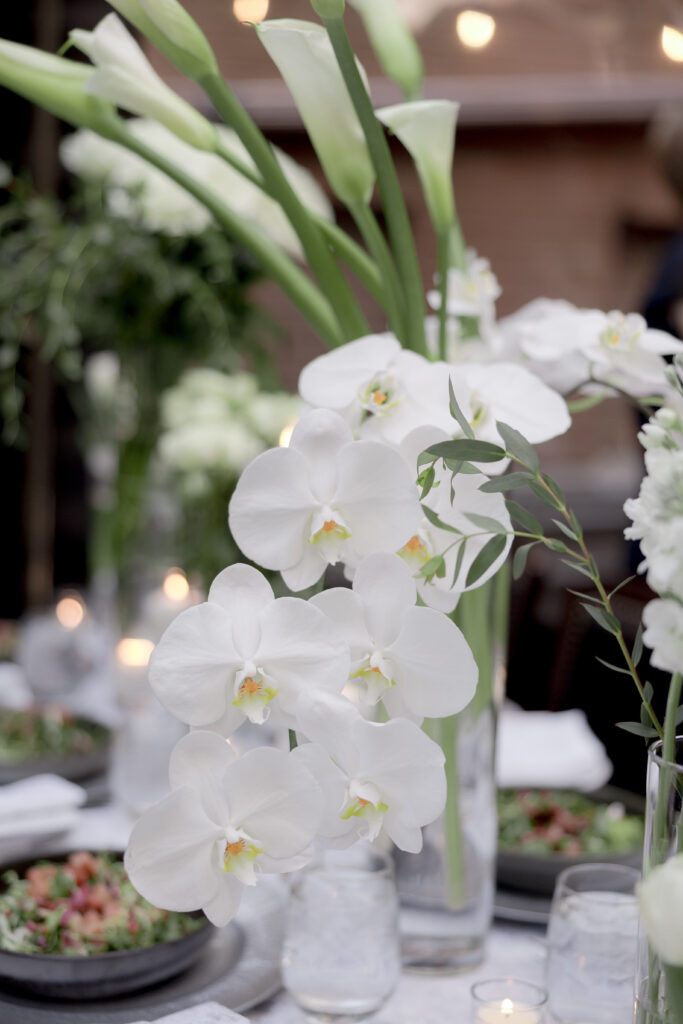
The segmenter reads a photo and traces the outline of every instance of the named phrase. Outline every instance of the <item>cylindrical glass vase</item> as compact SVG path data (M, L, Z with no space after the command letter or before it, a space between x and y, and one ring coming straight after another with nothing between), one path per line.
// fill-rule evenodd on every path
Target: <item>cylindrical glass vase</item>
M663 757L662 741L655 742L649 750L646 795L646 817L643 871L644 878L652 870L683 851L683 736L677 736L676 741L675 757L670 760ZM641 927L637 962L635 1020L636 1024L683 1024L683 967L671 968L664 964L648 943Z

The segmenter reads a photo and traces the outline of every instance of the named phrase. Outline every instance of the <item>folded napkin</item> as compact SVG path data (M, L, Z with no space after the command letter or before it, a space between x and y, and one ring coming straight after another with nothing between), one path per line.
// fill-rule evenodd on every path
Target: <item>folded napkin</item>
M77 820L80 806L86 801L86 793L84 789L58 776L46 774L27 778L0 788L0 851L4 853L4 843L9 840L55 834L73 827Z
M499 720L497 754L497 781L501 788L562 788L590 791L605 785L611 776L613 768L602 744L590 728L583 710L576 709L560 712L526 712L511 702L506 702Z
M155 1024L248 1024L248 1019L215 1002L208 1002L156 1019ZM151 1024L147 1021L136 1021L131 1024Z

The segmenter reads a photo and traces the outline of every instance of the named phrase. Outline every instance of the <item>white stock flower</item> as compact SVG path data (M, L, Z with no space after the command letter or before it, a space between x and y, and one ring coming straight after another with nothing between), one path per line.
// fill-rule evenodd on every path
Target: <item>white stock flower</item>
M443 554L446 572L442 578L434 576L431 581L415 576L419 595L426 605L444 612L453 611L462 592L475 589L487 582L500 568L506 559L513 539L513 528L502 493L485 493L478 488L489 478L480 474L459 473L453 480L453 501L451 501L451 475L439 462L435 468L435 484L422 503L438 516L439 520L468 537L458 573L454 579L459 553L458 534L439 527L425 517L416 531L397 552L416 573L433 557ZM493 535L467 518L467 513L483 516L497 521L507 534L504 547L488 569L474 582L468 586L467 577L474 560ZM416 467L418 455L433 444L450 439L447 434L431 428L422 428L410 433L401 446L401 451L408 465Z
M625 513L632 521L632 525L624 530L625 538L640 541L642 553L646 557L638 570L642 572L647 570L648 584L656 591L662 594L670 592L683 600L683 487L683 451L677 449L656 448L646 451L646 464L648 472L642 482L638 498L627 500L624 506Z
M456 714L470 702L476 689L478 670L469 646L458 627L441 612L415 605L417 593L411 570L400 557L390 554L375 554L364 560L355 571L352 590L341 588L326 590L311 599L341 631L351 649L351 679L360 682L362 699L370 705L382 700L391 718L406 717L420 721L425 717L435 718Z
M466 256L466 267L464 271L454 268L449 269L447 282L446 307L449 316L461 316L481 318L487 325L492 323L495 318L495 302L501 293L501 288L488 260L478 256L475 250L468 248ZM429 291L427 298L433 309L441 309L441 295L438 290Z
M125 867L135 888L154 905L170 910L187 911L201 908L214 924L222 928L238 911L244 885L255 885L260 873L279 873L297 869L306 862L322 813L322 796L318 785L302 763L284 752L269 748L255 749L238 758L229 745L214 733L194 732L181 739L172 754L170 765L171 793L148 811L134 825L125 857Z
M269 569L280 570L289 589L301 590L315 583L328 565L339 561L356 564L371 552L396 550L406 537L412 534L420 522L420 508L413 476L397 451L375 441L354 441L351 429L339 415L323 408L307 412L297 424L288 447L270 450L257 457L243 472L229 505L229 524L235 540L246 556Z
M89 58L96 67L85 83L86 91L130 112L159 121L192 146L211 151L216 147L216 130L210 122L165 84L153 68L137 43L116 14L112 13L103 18L92 32L76 28L69 33L70 41Z
M204 409L205 421L191 422L167 431L160 436L158 443L158 454L163 464L175 472L185 472L197 470L209 470L221 476L237 476L249 462L264 450L264 442L243 424L238 421L228 422L220 418L211 419L211 409Z
M679 853L652 869L646 877L638 884L637 889L641 921L649 943L665 964L678 967L683 967L683 854Z
M421 828L436 819L445 806L446 792L443 751L415 723L399 718L380 724L366 721L348 700L324 694L300 699L297 715L300 730L310 741L295 749L294 757L305 765L317 780L325 796L325 809L319 835L340 846L361 837L374 839L383 831L401 850L418 853L422 846Z
M290 723L300 692L313 686L340 692L348 679L349 649L341 634L318 609L298 598L274 598L271 586L257 569L238 563L222 571L211 585L207 601L184 611L171 623L153 652L149 670L149 683L161 703L175 716L191 726L214 729L228 736L247 719L259 725L268 718L272 707L280 718Z
M305 366L299 378L299 393L310 406L334 409L362 436L381 439L397 445L414 428L427 424L447 430L455 426L448 409L448 367L443 363L433 363L416 353L404 350L392 333L367 336L348 343L318 357ZM460 393L456 384L456 393L465 403L468 395Z
M373 187L375 175L364 135L337 62L326 30L317 23L294 19L277 19L261 22L256 28L260 40L280 72L293 97L331 188L347 206L368 201Z
M652 665L665 671L673 673L683 671L683 605L674 599L654 599L647 604L643 613L643 621L645 628L643 635L643 643L652 650L650 660Z
M422 100L383 108L375 112L378 119L393 132L409 152L415 163L432 221L437 232L447 232L453 223L455 214L453 196L452 169L455 140L455 128L460 104L447 100ZM475 279L481 283L482 277L480 272ZM449 291L453 280L449 275Z

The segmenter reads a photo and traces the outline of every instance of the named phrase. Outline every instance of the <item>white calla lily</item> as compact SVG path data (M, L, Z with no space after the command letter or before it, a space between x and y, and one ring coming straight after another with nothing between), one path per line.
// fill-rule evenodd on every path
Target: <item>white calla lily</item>
M92 32L76 28L69 33L70 41L89 58L96 67L85 83L85 90L132 113L157 120L192 146L212 151L216 148L216 130L210 122L165 84L154 70L139 46L116 14L111 13L101 20Z
M275 19L261 22L256 28L260 40L280 72L293 97L331 188L344 203L352 205L369 200L375 177L365 138L339 68L327 32L320 24L296 19Z
M150 685L161 703L176 717L194 727L210 728L230 736L246 719L261 725L273 711L287 724L292 724L298 696L307 687L321 687L339 693L348 679L349 651L342 635L317 608L297 598L275 598L267 580L254 567L238 564L226 568L213 582L206 602L183 611L169 626L152 654L149 673Z
M184 74L196 79L205 74L218 74L218 67L215 56L206 38L195 21L177 0L106 0L115 10L129 21L159 49Z
M338 588L327 590L311 599L343 633L351 650L351 679L360 682L362 698L371 705L381 700L391 717L407 717L419 721L424 717L436 718L458 713L470 702L476 689L478 670L469 646L458 627L442 613L430 608L416 607L417 592L411 569L397 554L375 554L364 560L354 573L353 590Z
M374 839L383 831L401 850L418 853L422 846L421 827L436 819L445 806L446 788L443 751L415 723L399 718L381 724L366 721L348 700L327 695L300 698L297 715L300 729L310 742L297 747L292 756L302 761L317 778L327 798L319 835L341 846L360 837Z
M371 552L395 550L419 525L421 513L413 476L397 452L375 441L354 441L350 427L338 414L323 408L306 413L298 422L288 447L269 450L252 461L239 479L229 506L229 522L234 538L245 555L269 569L279 570L290 589L301 590L317 582L327 565L341 561L356 564Z
M417 427L427 424L446 430L455 426L448 409L448 367L443 363L434 363L415 353L404 350L393 334L386 333L358 339L318 357L305 366L299 378L299 393L309 405L336 410L362 437L379 439L398 445L407 434ZM463 404L468 403L469 393L455 382L456 394Z
M637 887L641 922L649 943L665 964L683 968L683 854L679 853L652 869Z
M445 575L441 578L435 576L429 581L416 575L418 594L426 605L444 612L454 611L461 592L476 589L490 579L506 560L513 538L513 528L503 494L481 492L480 487L489 478L479 474L457 474L453 481L453 498L451 502L451 475L440 463L435 468L435 484L423 502L442 522L466 535L465 552L454 580L461 542L453 532L439 527L425 517L416 532L397 551L416 574L433 556L444 555ZM495 520L506 535L505 543L497 557L483 574L468 586L467 578L474 560L494 535L468 518L468 514ZM415 466L420 453L433 444L450 439L448 435L432 428L420 428L409 435L401 445L401 451L409 466Z
M212 923L222 928L235 914L240 904L243 885L256 885L259 873L279 873L299 868L306 862L322 813L322 793L303 763L282 751L266 748L252 750L239 759L229 745L214 733L194 732L181 739L170 758L171 793L141 817L133 828L125 858L125 867L135 888L153 904L168 910L187 911L201 908Z
M446 233L453 224L455 212L452 178L452 170L455 141L455 131L459 104L445 100L423 100L386 107L376 111L377 118L395 134L411 155L415 163L434 228L440 234Z
M407 97L419 95L422 83L424 68L420 51L395 0L349 0L350 5L356 9L362 18L366 31L385 74L396 82Z

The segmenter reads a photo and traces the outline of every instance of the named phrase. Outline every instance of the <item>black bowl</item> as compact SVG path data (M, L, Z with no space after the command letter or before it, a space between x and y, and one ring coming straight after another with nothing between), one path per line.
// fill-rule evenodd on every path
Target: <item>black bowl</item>
M42 774L56 774L75 782L105 773L108 769L111 756L113 737L111 730L100 724L79 716L76 721L87 729L92 735L95 741L94 747L86 753L60 754L48 754L17 760L4 760L0 757L0 785L13 783L32 776Z
M31 954L12 952L0 949L0 986L31 991L33 995L58 999L81 1000L119 996L152 986L181 973L195 962L214 933L214 927L207 921L203 927L179 939L144 948L98 953L85 956L73 956L37 953ZM4 865L3 870L14 870L21 875L35 861L25 861L18 864ZM66 860L68 855L59 853L59 856L40 858L58 862ZM202 917L201 911L188 915L194 917Z

